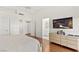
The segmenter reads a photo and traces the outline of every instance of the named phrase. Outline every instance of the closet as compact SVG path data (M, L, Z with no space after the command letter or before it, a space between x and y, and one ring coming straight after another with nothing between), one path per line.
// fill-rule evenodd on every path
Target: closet
M23 34L27 33L27 29L24 28L28 28L26 26L28 25L25 23L23 19L19 19L18 15L14 14L9 14L11 15L7 14L2 14L4 15L0 15L0 35L16 35ZM24 31L24 29L25 29L25 30Z
M10 25L9 20L9 16L7 15L0 15L0 35L6 35L10 34L10 28L9 23Z
M33 36L35 32L34 28L35 24L34 26L34 21L30 21L32 20L32 16L29 12L25 12L27 11L23 8L17 7L18 8L14 7L16 8L13 7L13 9L9 7L2 7L4 8L0 8L0 35L19 35L31 33Z

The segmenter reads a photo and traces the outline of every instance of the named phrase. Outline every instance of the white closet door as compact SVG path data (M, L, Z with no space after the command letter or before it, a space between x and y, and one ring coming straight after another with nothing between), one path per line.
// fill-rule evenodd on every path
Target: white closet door
M6 15L0 15L0 35L8 35L9 33L9 17Z
M25 21L23 21L23 34L28 34L28 23Z
M19 25L20 27L19 23L20 24L18 19L17 19L16 15L12 15L11 17L10 15L10 31L11 35L16 35L20 34L19 30L20 31Z

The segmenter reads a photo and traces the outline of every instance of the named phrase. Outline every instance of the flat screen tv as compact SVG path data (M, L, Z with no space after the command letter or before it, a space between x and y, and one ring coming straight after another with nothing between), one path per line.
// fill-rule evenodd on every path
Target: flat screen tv
M68 17L66 18L54 19L53 20L53 28L62 29L72 29L73 27L73 18L72 17Z

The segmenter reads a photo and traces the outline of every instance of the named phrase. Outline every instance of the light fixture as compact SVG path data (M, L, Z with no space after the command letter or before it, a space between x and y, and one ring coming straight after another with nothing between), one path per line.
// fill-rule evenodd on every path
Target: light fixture
M25 14L22 12L18 12L16 8L15 13L16 14L21 15L21 16Z
M30 23L30 21L26 21L26 23Z
M17 13L20 15L25 15L22 13Z

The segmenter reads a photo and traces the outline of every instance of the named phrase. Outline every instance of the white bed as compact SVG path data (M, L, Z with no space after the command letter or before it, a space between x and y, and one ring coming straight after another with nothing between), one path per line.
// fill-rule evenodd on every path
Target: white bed
M0 35L0 52L40 52L41 50L39 41L36 40L36 39L29 37L25 35Z

